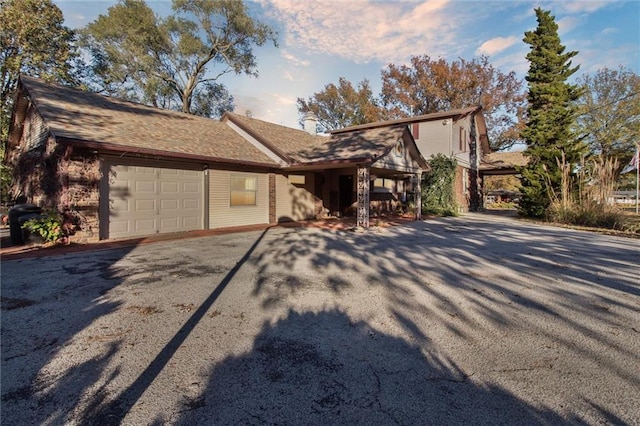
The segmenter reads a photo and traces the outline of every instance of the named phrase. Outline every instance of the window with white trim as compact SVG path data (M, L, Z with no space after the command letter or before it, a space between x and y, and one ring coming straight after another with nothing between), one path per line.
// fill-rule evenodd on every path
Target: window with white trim
M462 127L460 127L459 144L459 150L462 152L466 152L468 147L468 134L467 130Z
M231 175L230 180L230 206L251 206L256 205L257 183L257 176L235 175Z

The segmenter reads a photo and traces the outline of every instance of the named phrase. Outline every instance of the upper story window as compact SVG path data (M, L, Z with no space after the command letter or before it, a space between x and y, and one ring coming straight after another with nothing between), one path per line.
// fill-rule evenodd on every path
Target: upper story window
M230 180L230 206L241 206L256 205L257 183L257 176L231 175Z
M464 152L468 151L468 134L467 130L462 127L460 127L459 144L459 151Z

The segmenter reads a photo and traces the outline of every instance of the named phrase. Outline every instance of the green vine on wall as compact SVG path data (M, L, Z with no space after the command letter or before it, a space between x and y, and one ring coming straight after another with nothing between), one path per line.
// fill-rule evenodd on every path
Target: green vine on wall
M63 240L63 238L67 236L65 230L62 217L60 214L54 211L46 211L37 218L31 219L25 222L22 227L36 234L40 235L46 245L53 245Z
M442 154L432 155L428 162L431 168L430 171L423 174L422 187L422 213L427 214L446 216L453 216L457 215L457 205L455 200L454 187L457 162L454 158L449 158Z

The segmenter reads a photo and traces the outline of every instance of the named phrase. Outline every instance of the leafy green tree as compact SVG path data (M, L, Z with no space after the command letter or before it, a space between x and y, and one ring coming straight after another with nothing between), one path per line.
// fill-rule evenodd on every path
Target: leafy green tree
M543 217L554 195L560 193L562 182L561 163L577 164L584 152L583 145L575 140L570 128L576 117L575 101L580 97L580 88L565 81L578 70L578 66L572 67L571 59L579 52L574 51L566 52L557 33L558 26L550 12L535 8L538 25L535 31L526 31L523 41L531 47L527 56L530 66L526 79L529 83L527 117L526 126L521 133L527 145L524 155L528 157L528 165L521 169L521 187L520 214L532 217Z
M398 66L391 63L382 73L382 83L381 104L388 112L390 118L400 118L415 115L425 114L478 105L483 107L489 131L489 138L494 150L506 149L519 141L520 119L524 111L524 103L525 97L522 89L523 83L513 72L506 74L493 67L486 56L467 61L461 58L450 63L443 59L433 60L427 55L411 57L411 64Z
M324 89L306 100L298 98L297 102L298 110L301 115L309 111L314 112L318 120L319 127L325 131L378 121L382 117L382 113L375 100L369 81L365 79L354 88L352 84L341 76L337 86L332 83L326 85Z
M455 216L457 213L457 208L454 191L455 176L457 163L456 159L447 157L440 153L436 155L432 155L428 162L430 166L430 170L424 174L421 185L422 189L422 212L426 214L433 214L447 216Z
M4 160L14 96L20 74L33 76L60 83L75 83L73 62L78 57L74 45L74 33L63 25L64 20L62 11L49 0L0 0L0 73L2 77L0 93L0 154ZM11 180L10 171L3 160L0 179L3 198L7 196L8 186Z
M576 133L582 136L592 154L601 155L606 159L617 158L622 169L628 163L635 152L635 143L640 141L640 76L620 66L617 70L606 68L599 70L592 76L585 74L577 81L583 88L583 93L577 102L579 110L576 125Z
M222 111L232 109L233 99L217 80L224 74L232 73L258 76L257 63L253 50L254 46L261 46L271 40L276 45L276 33L268 26L253 19L242 1L234 0L173 0L173 14L164 19L158 18L143 0L123 0L109 9L108 15L101 15L85 28L83 42L93 56L94 85L107 92L161 107L181 110L187 113L206 115L218 114Z

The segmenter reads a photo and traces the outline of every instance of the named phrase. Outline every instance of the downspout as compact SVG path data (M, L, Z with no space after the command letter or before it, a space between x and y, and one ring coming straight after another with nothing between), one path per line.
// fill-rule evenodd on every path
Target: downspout
M208 164L207 166L205 163L203 172L204 178L204 192L203 196L204 200L203 205L204 203L203 225L203 229L206 230L210 229L210 209L209 200L210 180Z
M476 121L476 114L471 115L471 124L470 128L471 132L470 137L470 160L470 169L472 173L471 180L471 190L473 191L471 201L471 210L476 211L481 210L483 203L482 190L480 181L479 168L479 134Z

